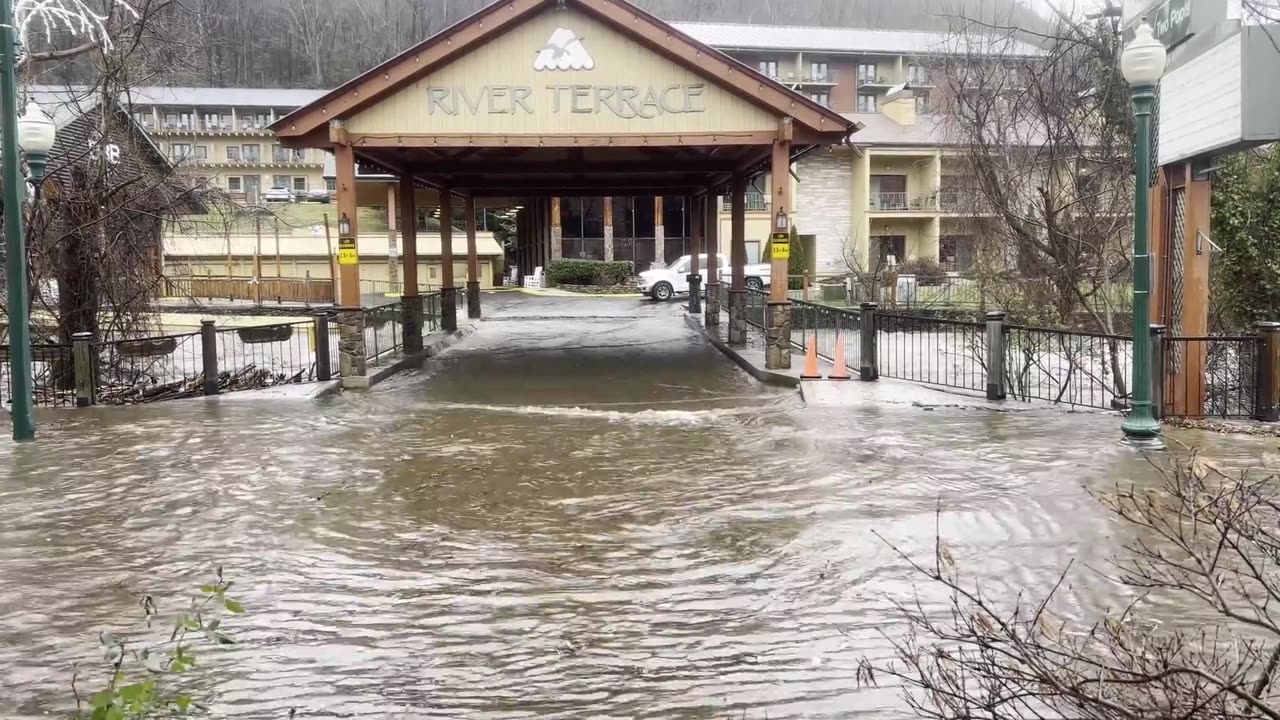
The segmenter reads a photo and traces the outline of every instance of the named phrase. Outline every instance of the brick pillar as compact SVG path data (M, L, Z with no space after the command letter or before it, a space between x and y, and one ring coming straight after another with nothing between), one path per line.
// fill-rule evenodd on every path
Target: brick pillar
M404 296L402 300L402 331L404 350L406 354L421 351L423 347L423 297L416 295Z
M353 388L368 387L367 370L367 358L365 340L365 312L362 308L350 309L339 309L336 320L339 326L339 343L340 371L343 378L344 386Z

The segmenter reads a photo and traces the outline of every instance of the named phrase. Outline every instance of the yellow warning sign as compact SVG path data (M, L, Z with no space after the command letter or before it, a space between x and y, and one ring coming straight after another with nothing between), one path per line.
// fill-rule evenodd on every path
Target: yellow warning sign
M359 265L359 258L355 238L340 238L339 242L338 257L339 264L344 265Z
M790 243L789 238L786 240L774 240L771 244L771 258L777 260L789 260L790 254Z

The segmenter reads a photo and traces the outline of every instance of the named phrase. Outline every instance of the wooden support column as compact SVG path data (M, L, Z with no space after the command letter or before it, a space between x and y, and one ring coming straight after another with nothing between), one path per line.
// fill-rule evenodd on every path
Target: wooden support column
M415 187L412 177L405 175L400 178L399 187L400 232L402 239L403 287L402 300L402 314L404 349L406 353L420 352L423 348L423 327L424 307L418 284L417 217Z
M402 256L404 291L404 296L419 296L418 257L417 234L417 212L415 186L412 177L406 176L400 178L399 188L400 200L400 228L402 239Z
M603 258L606 262L610 262L614 260L614 230L613 197L603 197L604 239L604 245Z
M439 189L440 198L439 205L441 245L441 285L442 329L447 332L457 331L457 290L454 276L453 237L453 197L450 187L444 186Z
M720 227L719 210L717 197L711 187L707 187L697 200L702 210L701 218L704 229L707 260L705 312L704 322L707 327L720 325L720 295L721 283L720 272L722 265L719 258L720 252L718 237Z
M342 308L361 308L359 268L358 263L343 262L342 257L344 248L358 251L357 243L358 231L358 208L356 186L356 172L353 148L349 145L339 143L334 146L336 170L336 197L339 226L339 303ZM344 224L347 228L347 234L343 235Z
M480 298L479 264L477 252L477 228L476 209L474 196L468 195L465 201L467 246L467 264L468 276L466 290L468 317L472 319L477 319L481 317Z
M553 197L550 202L550 243L549 256L551 260L563 258L563 231L561 223L561 197Z
M369 384L367 373L367 357L365 345L365 317L362 305L358 258L358 201L356 187L356 167L353 148L346 140L346 130L336 123L331 126L331 135L334 139L337 190L336 194L339 234L339 309L338 313L340 373L343 379L343 387L350 389L367 389Z
M399 249L398 245L400 230L398 226L397 197L398 184L393 182L386 183L388 235L387 256L388 288L389 293L406 294L405 288L399 286L400 277L399 268Z
M664 200L662 196L655 196L654 201L655 239L655 259L664 266L668 262L665 252Z
M731 286L729 294L729 344L745 344L747 337L747 298L745 284L745 200L747 179L744 174L738 173L733 176L731 191L731 231L730 246Z
M701 266L703 262L699 255L703 252L702 246L703 222L699 206L700 196L690 194L684 198L687 224L689 228L691 264L688 280L689 288L689 299L688 312L696 315L702 312L701 304L702 282ZM705 264L710 266L714 263L708 258Z
M766 323L766 369L789 369L791 365L791 308L787 293L789 284L788 272L789 259L775 254L771 256L771 282ZM780 231L775 220L784 213L789 219L792 215L790 183L791 137L791 124L789 118L783 122L779 139L774 142L771 164L774 230Z

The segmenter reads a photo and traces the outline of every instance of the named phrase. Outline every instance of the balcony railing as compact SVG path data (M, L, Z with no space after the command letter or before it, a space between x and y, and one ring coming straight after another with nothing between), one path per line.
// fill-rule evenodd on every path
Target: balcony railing
M830 69L825 72L805 72L801 81L806 84L838 84L838 71L834 69Z
M754 192L748 192L745 196L745 210L749 212L769 211L769 198L762 193Z
M874 211L933 212L938 211L938 192L924 193L892 192L873 192L870 196L870 209Z
M975 189L942 189L938 194L940 207L943 212L954 213L974 213L982 211L985 205L981 192Z

